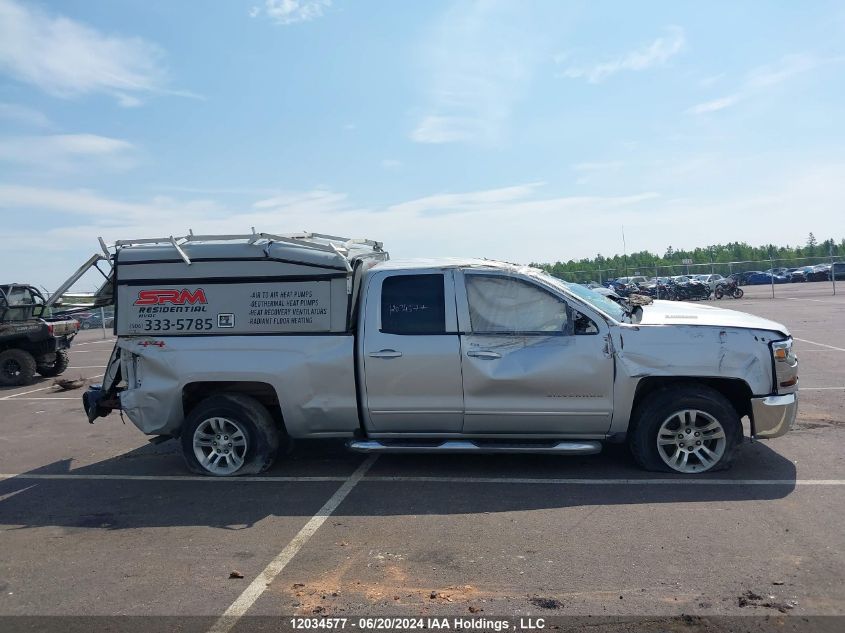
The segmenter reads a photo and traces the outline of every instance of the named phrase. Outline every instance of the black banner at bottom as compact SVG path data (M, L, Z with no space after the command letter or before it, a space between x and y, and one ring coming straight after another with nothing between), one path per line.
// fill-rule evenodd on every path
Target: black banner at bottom
M840 633L845 630L845 616L808 616L786 615L756 616L549 616L529 616L310 616L248 616L226 620L215 617L185 616L0 616L0 633L206 633L213 631L224 633L291 633L305 631L390 631L395 632L428 631L456 631L486 633L509 631L524 633L561 632L616 633L769 633Z

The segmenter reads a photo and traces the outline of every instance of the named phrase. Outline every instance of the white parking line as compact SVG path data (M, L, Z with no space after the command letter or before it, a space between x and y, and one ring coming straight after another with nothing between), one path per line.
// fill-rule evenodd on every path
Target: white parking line
M2 397L0 397L0 401L3 401L37 392L38 392L54 388L54 384L50 384L50 385L43 387L27 391L17 393ZM83 378L86 380L93 378L102 377L104 374L98 374L96 375L90 376Z
M818 299L806 298L801 298L785 297L789 300L800 301L810 301L836 305L841 305L841 303L837 301L831 301Z
M54 400L79 400L82 396L74 397L63 397L57 396L55 397L25 397L15 398L15 402L24 401L31 401Z
M74 343L73 346L74 347L85 345L99 344L106 343L113 343L117 339L112 338L108 339L93 341L88 341L84 342Z
M765 485L829 485L838 486L845 485L845 480L803 480L781 479L745 479L741 480L725 479L688 479L684 478L648 479L606 479L560 478L552 479L530 478L461 477L391 476L372 476L365 478L365 482L401 482L464 483L528 484L581 485L735 485L739 486L748 485L752 486Z
M106 365L97 365L95 366L70 366L67 368L68 370L75 369L99 368L105 368L108 366Z
M80 474L66 473L56 474L25 473L21 474L0 474L0 481L11 479L34 480L105 480L128 481L185 481L208 482L222 481L265 482L269 481L286 482L315 482L346 481L348 477L340 476L318 476L284 477L249 476L233 478L225 478L184 475L120 475L98 474Z
M14 394L8 395L9 396L0 397L0 400L7 400L14 397L42 391L55 387L52 384L48 386Z
M82 474L65 473L57 474L26 473L16 474L0 474L0 481L12 479L29 480L62 480L165 481L203 482L213 484L253 482L267 483L290 482L351 482L358 475L354 482L465 483L535 485L539 484L592 486L597 485L631 486L650 485L676 486L693 485L766 486L794 485L799 486L845 486L845 479L760 479L654 478L548 478L526 477L460 477L438 476L391 476L365 475L375 456L370 456L349 478L342 476L271 476L213 477L186 475L142 475ZM329 505L328 501L315 516L319 516Z
M845 352L845 348L841 348L821 343L816 342L801 338L793 337L795 340L831 349L832 350Z
M345 482L268 565L252 582L209 630L209 633L228 633L263 593L272 582L335 510L364 476L379 456L373 455L367 458Z

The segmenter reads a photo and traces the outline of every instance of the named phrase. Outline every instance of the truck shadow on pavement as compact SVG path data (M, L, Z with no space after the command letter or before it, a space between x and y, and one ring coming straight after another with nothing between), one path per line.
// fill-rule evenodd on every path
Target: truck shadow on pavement
M740 449L734 469L679 482L676 475L643 472L635 467L623 447L608 446L602 455L588 457L416 455L382 456L334 514L340 516L444 515L506 512L602 505L694 504L704 502L772 501L786 497L795 489L795 465L762 443L745 444ZM117 530L150 527L203 526L232 530L245 529L268 517L312 517L364 458L346 453L338 443L320 442L297 447L266 474L268 478L297 477L330 477L324 481L305 480L251 481L232 479L181 479L185 474L172 447L163 453L162 446L144 446L114 458L70 470L72 460L61 460L0 482L0 524L11 530L53 526L68 530L93 529ZM50 478L30 477L31 475L133 475L144 479ZM767 480L766 484L742 483L751 480ZM569 485L560 479L580 480ZM711 484L699 483L708 479L717 479ZM650 483L631 483L646 478ZM672 483L654 483L668 478ZM466 481L478 477L486 481Z

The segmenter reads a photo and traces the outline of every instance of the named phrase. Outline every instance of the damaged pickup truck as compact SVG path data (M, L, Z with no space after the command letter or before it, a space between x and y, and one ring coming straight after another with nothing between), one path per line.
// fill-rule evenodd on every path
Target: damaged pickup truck
M370 452L598 454L604 442L627 443L636 461L645 469L692 474L728 467L744 435L742 419L747 416L751 437L766 439L786 434L796 417L798 365L786 326L744 313L686 303L658 301L646 306L620 305L582 286L567 283L536 269L485 260L391 261L379 242L314 234L281 235L255 234L122 241L103 249L113 269L105 292L115 294L117 343L101 386L88 390L83 401L90 422L119 408L145 434L179 439L189 469L222 477L266 470L286 438L347 438L349 449Z

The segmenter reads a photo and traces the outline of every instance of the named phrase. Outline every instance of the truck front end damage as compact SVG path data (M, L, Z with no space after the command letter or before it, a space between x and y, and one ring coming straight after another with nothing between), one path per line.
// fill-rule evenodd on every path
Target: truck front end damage
M752 428L755 439L770 439L784 435L791 429L797 416L798 400L798 360L793 351L793 341L791 337L786 339L772 342L770 346L773 369L773 394L762 397L752 398Z
M729 388L738 412L749 417L752 437L758 439L771 439L785 434L792 426L797 415L798 361L792 350L792 339L787 328L780 324L748 314L693 304L656 301L653 305L645 306L641 322L620 327L617 360L621 371L632 378L627 389L621 389L617 401L619 416L614 415L614 430L621 431L626 417L621 410L625 402L634 402L636 390L642 381L685 378L701 380L712 385L725 384L742 385L741 392Z

